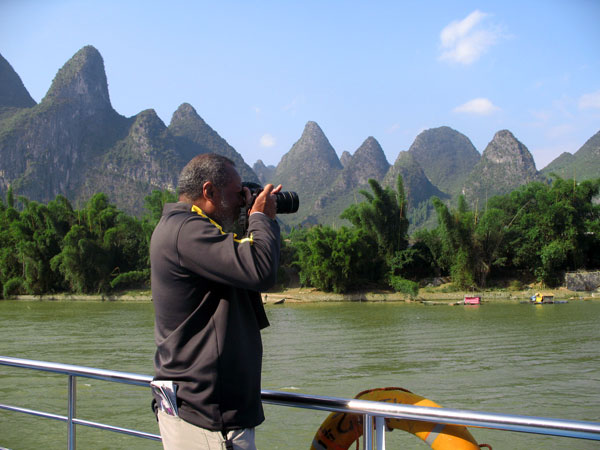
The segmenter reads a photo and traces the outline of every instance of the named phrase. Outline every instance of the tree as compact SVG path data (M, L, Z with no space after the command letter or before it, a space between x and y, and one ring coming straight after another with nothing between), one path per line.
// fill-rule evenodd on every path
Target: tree
M151 212L143 222L117 209L102 192L91 197L81 210L74 210L67 198L60 194L46 205L20 196L16 201L10 188L6 195L6 203L0 199L0 291L7 295L25 293L40 294L65 290L88 293L101 292L129 285L149 282L149 243L158 213L164 202L174 200L174 194L158 191L148 200Z
M374 178L368 181L373 193L363 190L359 192L365 197L366 201L350 207L343 212L341 217L350 221L356 228L361 229L375 238L379 249L379 254L387 258L392 257L396 252L406 249L408 244L407 233L409 224L407 217L407 205L402 178L399 174L397 181L397 190L395 191L388 187L384 189Z
M12 196L12 190L9 188L7 195L7 205L0 200L0 286L4 295L16 293L15 288L18 292L22 284L22 262L18 259L17 244L17 240L10 227L11 223L19 218L19 213L14 207L14 200ZM18 279L19 282L13 280L11 289L7 292L6 285L12 279Z
M600 237L593 231L600 217L600 207L594 203L594 197L598 195L600 187L600 179L576 183L572 180L564 180L556 176L551 185L543 183L531 183L507 195L494 198L489 203L494 207L505 210L512 219L507 227L506 246L507 263L515 269L528 273L547 285L553 286L560 283L563 272L589 266Z
M474 234L473 239L475 247L475 271L477 278L478 285L482 287L486 285L488 277L492 274L492 269L504 267L507 263L508 259L506 256L506 237L510 224L509 218L504 210L497 208L487 208L484 213L480 216L473 231Z
M464 196L460 196L457 209L451 212L438 198L434 198L433 202L438 218L438 229L442 251L440 262L450 273L453 283L460 288L468 288L474 286L476 282L475 271L475 263L476 257L473 237L475 226L475 217L468 209Z
M122 287L143 284L149 282L150 275L149 264L149 239L147 239L145 232L144 224L137 219L120 212L115 221L114 226L108 229L104 235L103 242L103 247L108 251L111 258L111 265L113 268L111 274L115 278L110 281L111 288Z
M65 235L66 226L61 221L67 219L54 216L61 213L59 208L52 207L20 197L19 201L25 206L17 218L11 224L11 230L16 242L16 248L23 267L22 280L22 287L25 292L32 294L40 294L59 290L63 287L60 273L52 269L50 262L53 257L60 252L60 244Z
M346 292L373 280L378 269L374 263L376 247L369 242L369 237L364 230L344 227L337 231L330 227L324 226L312 227L303 237L303 240L293 242L297 249L299 271L301 282L306 285L310 285L322 290L340 293Z
M149 275L147 254L148 248L143 226L140 221L123 213L108 201L108 197L101 192L91 197L82 210L77 212L79 224L72 226L63 240L60 252L51 260L51 267L60 272L73 291L86 293L97 292L105 292L123 283L148 279Z
M153 229L160 220L165 203L177 202L177 194L168 190L159 191L161 190L153 190L151 194L145 197L144 202L144 207L147 211L143 218L152 225Z

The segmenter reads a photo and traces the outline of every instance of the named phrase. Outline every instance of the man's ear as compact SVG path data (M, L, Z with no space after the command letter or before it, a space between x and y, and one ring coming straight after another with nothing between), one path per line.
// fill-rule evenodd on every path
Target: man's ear
M207 200L213 201L212 200L214 199L215 193L216 190L214 184L210 181L208 181L204 183L203 188L203 197Z

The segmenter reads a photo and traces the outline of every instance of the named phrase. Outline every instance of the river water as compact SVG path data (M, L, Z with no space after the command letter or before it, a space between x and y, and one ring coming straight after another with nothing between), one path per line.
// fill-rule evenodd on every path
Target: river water
M271 326L264 330L263 388L318 395L351 397L368 388L396 386L405 388L450 408L600 422L600 301L574 301L567 304L539 305L512 303L507 301L472 307L392 303L324 303L267 305ZM0 355L60 362L151 375L153 352L153 312L151 303L0 301ZM77 417L155 433L159 432L150 409L150 397L148 389L79 378ZM0 366L0 402L66 415L66 377ZM306 449L327 413L266 405L266 422L256 430L259 449ZM12 449L62 449L66 447L66 425L59 422L0 410L0 446ZM478 429L471 430L478 442L491 444L494 449L600 449L598 442ZM78 426L77 443L79 449L161 449L159 443ZM429 447L418 439L400 430L387 434L388 448L418 449Z

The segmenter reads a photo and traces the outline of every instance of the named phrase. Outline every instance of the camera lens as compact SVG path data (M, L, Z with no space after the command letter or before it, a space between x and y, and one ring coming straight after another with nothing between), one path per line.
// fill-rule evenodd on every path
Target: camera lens
M288 214L297 212L299 207L299 198L297 192L280 192L276 194L276 210L277 214Z
M297 212L299 208L299 198L297 192L280 192L276 194L276 214L288 214ZM250 209L256 198L263 189L262 186L253 182L243 182L242 185L250 190L252 196L252 200L248 207Z

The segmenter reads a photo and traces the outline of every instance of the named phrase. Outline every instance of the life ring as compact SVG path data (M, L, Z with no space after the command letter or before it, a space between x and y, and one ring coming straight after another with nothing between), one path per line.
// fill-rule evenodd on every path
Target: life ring
M388 429L397 429L406 431L415 435L430 445L432 449L441 450L451 449L462 450L479 450L480 446L465 426L439 424L428 422L393 418L384 420ZM363 418L361 414L339 413L330 414L321 425L314 438L310 450L346 450L363 435ZM442 407L434 402L402 388L389 387L367 390L360 393L354 398L364 400L417 405L415 406ZM481 447L485 446L491 449L489 445L483 443Z

